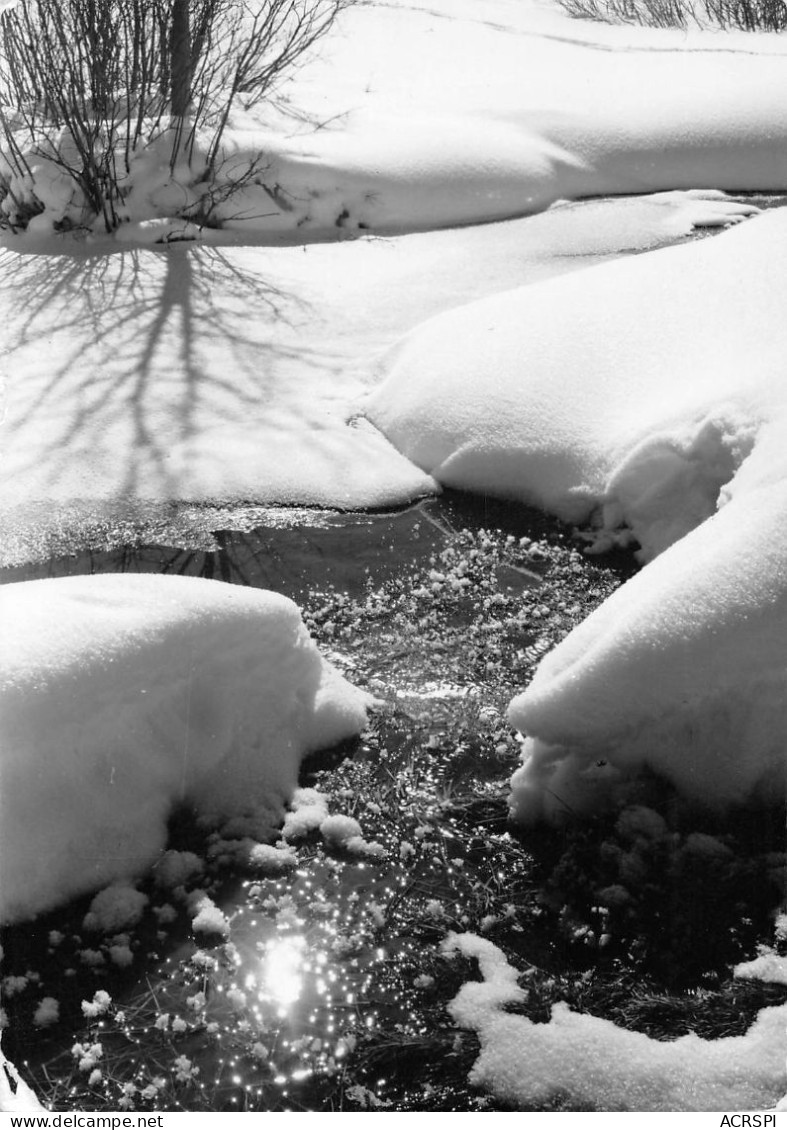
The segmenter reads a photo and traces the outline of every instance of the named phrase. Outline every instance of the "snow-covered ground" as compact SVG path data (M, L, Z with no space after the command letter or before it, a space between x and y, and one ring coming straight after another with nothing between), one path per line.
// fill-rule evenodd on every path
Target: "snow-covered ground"
M787 88L780 37L733 35L602 28L571 22L565 15L527 0L438 0L434 5L397 0L349 8L320 48L320 58L305 68L285 93L301 119L283 116L268 105L234 110L226 131L219 180L236 181L249 162L264 155L254 182L214 210L214 216L248 232L322 234L340 229L396 232L488 220L537 211L559 199L682 188L781 189L785 181L783 105ZM184 166L170 173L166 136L137 157L125 185L126 238L151 238L137 226L196 200L199 188ZM53 168L31 160L46 211L34 220L35 231L44 232L68 211L72 191ZM28 183L12 183L16 196L24 196Z
M690 231L693 223L720 222L736 212L729 202L678 197L593 207L586 213L568 206L530 220L376 240L270 248L190 246L36 254L2 251L5 384L0 506L11 529L40 519L35 504L45 504L44 525L59 522L50 504L80 502L86 508L122 511L126 502L192 500L305 503L346 508L389 505L435 490L435 484L364 421L352 422L355 401L369 381L369 359L424 317L505 287L585 266L586 258Z
M366 696L353 688L318 654L292 601L277 594L185 577L111 575L26 582L0 587L3 636L0 652L0 745L2 749L0 920L4 923L26 918L117 879L139 876L160 856L166 842L167 819L178 804L191 805L215 824L230 825L231 833L263 839L272 833L296 787L301 756L361 731L366 722Z
M562 197L680 188L777 189L787 182L784 49L778 37L717 36L590 28L518 0L441 1L437 6L395 4L360 6L345 13L314 64L303 69L289 92L291 104L326 124L315 130L269 109L234 116L227 137L228 155L241 165L263 148L272 162L254 199L232 201L235 229L200 247L149 248L150 240L183 233L166 218L179 192L166 182L166 161L141 157L129 199L129 219L114 241L41 235L58 217L58 191L52 188L34 234L10 239L2 255L5 324L3 456L0 508L8 527L29 521L36 505L77 500L106 514L134 500L176 499L379 506L411 499L435 486L355 415L354 399L374 376L368 360L427 316L499 290L587 264L589 256L644 246L735 215L732 205L674 198L560 209L524 222L406 236L395 233L534 212ZM392 238L273 248L236 246L238 242L346 237L360 222Z
M307 74L300 98L328 127L313 135L273 144L275 182L300 203L306 186L312 191L308 223L329 224L346 213L341 224L385 230L473 222L540 210L558 199L696 187L782 189L787 168L783 147L784 47L777 36L748 37L707 34L606 28L574 23L552 8L518 0L484 0L480 3L442 0L429 5L398 3L358 8L347 16L343 31L326 46L324 65ZM264 221L287 226L286 215ZM365 74L359 75L358 58L364 59Z

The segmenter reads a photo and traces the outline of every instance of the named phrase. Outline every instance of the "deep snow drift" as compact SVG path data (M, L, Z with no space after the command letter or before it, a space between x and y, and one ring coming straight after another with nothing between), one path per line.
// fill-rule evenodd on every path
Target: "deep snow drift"
M514 779L514 814L521 819L593 808L622 771L650 765L691 797L721 804L748 798L758 787L774 797L784 795L787 580L785 539L787 416L783 372L787 335L783 312L787 298L787 211L778 209L720 237L596 267L586 272L505 293L442 315L414 331L389 356L385 381L369 400L368 415L403 452L444 484L522 498L573 522L595 521L601 546L634 536L648 565L546 657L528 690L511 705L510 722L528 736L525 767Z
M212 821L231 824L232 831L262 838L273 830L295 788L301 756L360 731L365 723L366 696L352 688L317 652L292 601L276 594L186 577L109 575L26 582L0 587L0 618L3 628L0 668L1 827L4 842L0 866L0 920L20 920L119 878L139 875L153 864L166 842L166 820L176 805L186 802Z
M458 1025L477 1031L482 1050L470 1074L471 1082L487 1088L503 1100L526 1110L560 1096L576 1111L714 1111L774 1109L785 1090L787 1004L762 1010L746 1035L706 1041L691 1033L672 1041L659 1041L587 1014L575 1014L562 1002L553 1006L551 1021L544 1025L504 1011L504 1005L524 1000L527 992L517 986L518 973L493 943L471 934L449 935L443 948L446 953L458 952L478 960L483 980L465 983L449 1008Z

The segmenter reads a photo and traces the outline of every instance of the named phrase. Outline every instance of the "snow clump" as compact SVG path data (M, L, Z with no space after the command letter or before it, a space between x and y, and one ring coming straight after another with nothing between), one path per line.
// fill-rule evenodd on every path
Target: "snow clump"
M378 858L386 854L384 847L376 841L366 841L363 836L361 825L354 818L340 814L335 814L325 818L319 826L320 833L328 847L336 849L343 849L354 855Z
M98 990L94 995L91 1001L83 1000L81 1003L81 1008L84 1016L90 1019L104 1015L109 1009L112 1003L112 997L104 990Z
M226 938L230 936L231 930L230 923L224 914L207 894L200 893L193 901L191 909L193 914L191 925L194 933L216 934Z
M140 920L148 903L148 897L129 884L120 882L106 887L95 896L83 921L83 927L87 930L111 934L137 924Z
M204 871L204 861L194 853L189 851L167 850L156 863L153 873L154 882L158 888L173 889L184 886L188 883L200 878Z
M289 840L303 838L319 827L328 816L328 797L311 788L302 788L295 791L292 797L290 808L286 814L281 833L283 840Z
M458 1025L476 1031L482 1048L469 1076L471 1083L489 1090L499 1099L526 1110L560 1097L569 1101L573 1109L616 1111L711 1111L772 1109L784 1093L785 1057L787 1053L787 1005L764 1008L745 1035L706 1041L691 1033L672 1041L660 1041L593 1016L575 1013L563 1002L553 1005L550 1023L542 1024L504 1011L506 1004L524 1001L527 994L517 985L518 973L493 943L472 934L448 935L442 951L477 959L484 980L465 983L448 1008Z
M60 1009L59 1002L53 997L47 996L42 998L35 1010L33 1016L33 1023L35 1027L41 1028L48 1027L57 1023L59 1019Z

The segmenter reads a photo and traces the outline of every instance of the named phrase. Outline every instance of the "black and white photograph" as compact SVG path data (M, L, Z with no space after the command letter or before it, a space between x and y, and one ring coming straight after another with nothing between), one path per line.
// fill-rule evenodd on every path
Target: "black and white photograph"
M167 1114L718 1112L713 1125L775 1126L787 1103L787 13L784 0L0 0L0 1112L25 1116L121 1114L133 1126L166 1126Z

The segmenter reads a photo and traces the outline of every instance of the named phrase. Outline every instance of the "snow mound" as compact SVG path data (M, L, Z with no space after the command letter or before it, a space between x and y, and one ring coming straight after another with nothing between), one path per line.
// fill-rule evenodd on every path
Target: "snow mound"
M526 735L523 766L513 778L512 815L523 821L595 809L629 775L645 766L667 777L686 797L721 807L756 796L778 800L784 796L787 690L787 483L754 491L731 503L628 581L542 661L528 689L510 704L510 723Z
M301 756L359 731L364 726L366 699L321 658L291 601L276 594L186 577L107 575L27 582L0 587L3 640L0 652L0 725L3 786L0 807L4 849L0 866L0 917L7 922L28 917L77 895L145 872L165 847L167 818L176 804L190 804L213 823L241 817L262 837L271 834L296 786Z
M543 1025L503 1011L505 1004L523 1001L527 994L517 986L517 972L491 942L471 934L450 935L444 944L444 953L458 952L479 962L483 981L466 983L448 1008L458 1025L477 1032L482 1050L470 1074L470 1083L487 1088L502 1100L525 1110L557 1098L581 1111L708 1111L772 1109L784 1093L787 1005L763 1009L746 1035L705 1041L692 1033L664 1043L590 1015L573 1013L564 1002L553 1005L551 1021Z
M591 522L600 547L635 537L647 567L569 635L541 664L529 688L510 705L510 722L526 736L524 768L514 777L513 815L524 821L595 809L623 778L646 766L667 777L687 796L721 806L757 795L783 798L787 718L787 567L787 400L783 378L787 329L782 313L787 296L787 211L779 209L719 237L604 265L483 300L432 319L408 336L388 359L386 380L368 401L368 415L406 455L447 485L520 498L572 522Z
M736 965L734 969L734 976L739 979L761 981L769 983L787 984L787 957L775 948L767 945L760 945L758 949L758 955L753 959ZM781 912L776 916L775 929L775 940L778 947L782 948L787 937L787 914Z
M512 497L540 506L571 522L587 522L595 510L609 531L625 523L642 546L642 558L649 559L715 512L720 492L750 452L760 425L786 403L781 375L787 332L784 322L787 211L777 209L719 237L617 261L492 296L441 314L413 330L383 359L383 382L366 401L366 414L404 454L447 486Z

